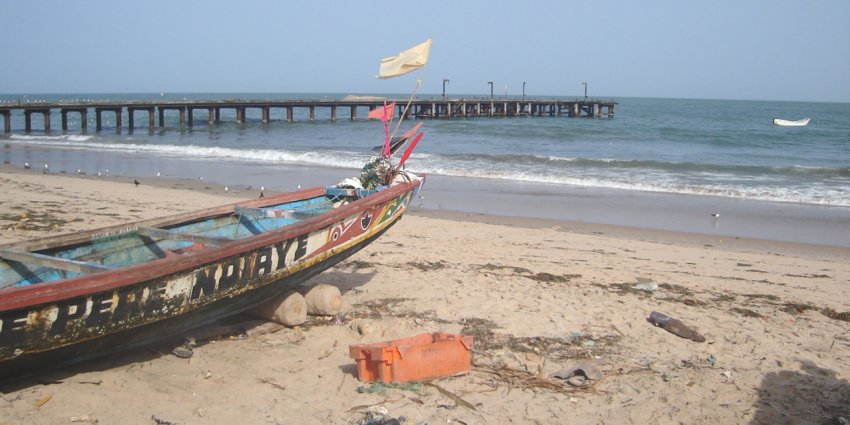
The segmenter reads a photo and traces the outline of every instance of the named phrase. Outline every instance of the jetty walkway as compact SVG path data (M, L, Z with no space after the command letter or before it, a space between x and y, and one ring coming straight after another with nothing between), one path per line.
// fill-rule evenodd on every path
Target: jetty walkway
M237 99L219 100L109 101L57 102L0 102L0 113L4 120L4 133L12 133L12 113L24 113L24 132L31 133L33 126L33 115L41 116L44 132L51 132L51 115L58 110L63 131L69 131L68 114L80 114L79 131L88 132L89 113L94 110L96 131L103 131L103 113L115 114L115 131L120 133L123 126L122 117L126 116L128 130L132 132L136 126L135 113L142 112L143 122L152 132L158 120L159 127L166 127L166 116L176 115L179 128L196 125L195 116L201 111L206 112L206 122L212 126L221 121L221 109L234 109L237 123L242 124L246 122L246 110L257 109L261 111L261 121L268 124L275 110L281 110L281 118L291 123L294 119L296 109L307 109L310 122L316 120L316 109L329 109L329 120L336 121L339 108L349 109L349 120L358 120L358 109L373 110L395 101L397 110L396 116L400 116L405 110L408 99L364 99L319 100L245 100ZM570 100L556 99L507 98L492 98L416 99L411 102L407 117L441 119L489 117L517 117L521 116L538 117L614 117L615 100L579 99Z

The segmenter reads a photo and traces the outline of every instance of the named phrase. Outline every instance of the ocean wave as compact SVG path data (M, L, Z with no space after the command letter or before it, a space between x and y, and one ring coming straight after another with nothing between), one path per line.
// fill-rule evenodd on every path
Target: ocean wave
M53 142L57 141L84 142L92 140L95 136L87 135L79 135L73 134L53 136L39 135L41 136L31 135L12 134L9 139L24 141L32 141L39 142L37 141Z
M360 168L367 159L367 155L344 151L330 152L303 152L269 149L239 149L224 147L209 147L193 145L180 146L176 145L159 145L135 143L87 143L92 136L84 136L89 138L79 139L71 136L46 137L42 136L16 136L12 139L23 141L27 144L41 146L59 146L66 149L136 153L169 157L183 157L195 160L224 160L269 163L283 162L308 164L331 167Z
M412 171L451 176L508 180L535 183L696 195L705 195L758 200L841 206L850 206L850 167L724 165L613 158L589 158L549 155L515 154L450 154L416 151L408 163ZM37 136L29 135L13 135L9 138L13 143L97 152L137 153L156 157L183 158L189 160L255 163L293 163L326 167L360 169L373 153L368 151L352 151L333 144L320 148L314 145L303 150L224 147L149 143L147 139L117 139L84 135Z
M629 159L568 157L535 155L497 154L450 154L441 156L448 162L465 161L478 163L507 164L525 165L532 164L544 166L567 167L574 169L578 167L605 169L605 168L642 170L648 172L656 171L665 172L680 172L710 174L721 174L745 176L774 175L807 174L812 176L827 177L835 176L842 177L850 177L850 167L821 167L793 165L789 166L733 165L721 164L689 162Z
M519 181L523 182L597 188L642 191L689 195L715 196L766 201L850 207L850 182L846 186L827 189L811 186L784 187L767 184L739 184L732 182L728 184L694 183L679 181L667 174L657 173L650 175L619 179L584 175L559 175L547 173L459 168L451 168L436 166L421 166L416 171L450 176Z

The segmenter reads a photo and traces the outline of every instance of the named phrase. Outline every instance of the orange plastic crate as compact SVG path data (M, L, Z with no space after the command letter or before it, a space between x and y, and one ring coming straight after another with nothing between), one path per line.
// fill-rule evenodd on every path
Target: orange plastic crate
M449 376L468 371L471 365L473 341L473 337L444 333L435 333L431 334L423 334L408 338L369 344L351 345L349 348L351 357L356 360L358 377L362 382L372 382L378 380L387 383L402 383L412 381L420 381Z

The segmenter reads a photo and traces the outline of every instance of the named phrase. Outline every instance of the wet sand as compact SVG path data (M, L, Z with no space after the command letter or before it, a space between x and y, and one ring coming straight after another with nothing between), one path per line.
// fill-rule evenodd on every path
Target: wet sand
M312 280L337 286L344 292L344 324L318 316L304 326L263 333L264 325L241 315L190 334L199 342L189 360L170 355L174 341L0 388L0 424L26 423L219 424L239 423L352 424L381 413L415 423L772 423L826 423L850 416L850 248L548 219L534 219L415 207L379 240L339 265ZM0 243L110 225L256 197L256 188L232 190L200 181L163 180L134 186L131 178L102 179L47 175L4 165L0 172ZM470 374L434 381L443 391L429 385L382 388L358 382L348 346L441 331L475 336L474 365ZM705 343L684 339L646 321L652 310L677 318L705 337ZM587 361L602 375L576 388L548 376ZM657 284L654 292L635 288L638 281ZM424 203L433 199L426 184Z

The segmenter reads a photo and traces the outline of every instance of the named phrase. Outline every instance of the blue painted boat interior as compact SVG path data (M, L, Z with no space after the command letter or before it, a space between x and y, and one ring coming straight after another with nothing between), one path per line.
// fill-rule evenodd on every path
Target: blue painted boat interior
M241 239L271 231L324 213L334 208L335 204L353 195L358 198L375 192L328 188L326 194L318 197L270 206L259 209L253 208L237 209L232 213L163 228L169 231L216 238ZM120 268L148 262L168 256L179 255L204 246L191 241L154 238L142 235L136 230L94 238L88 243L37 252L46 255L116 268ZM11 261L0 260L0 289L49 282L79 276L80 273L40 266L34 266Z

